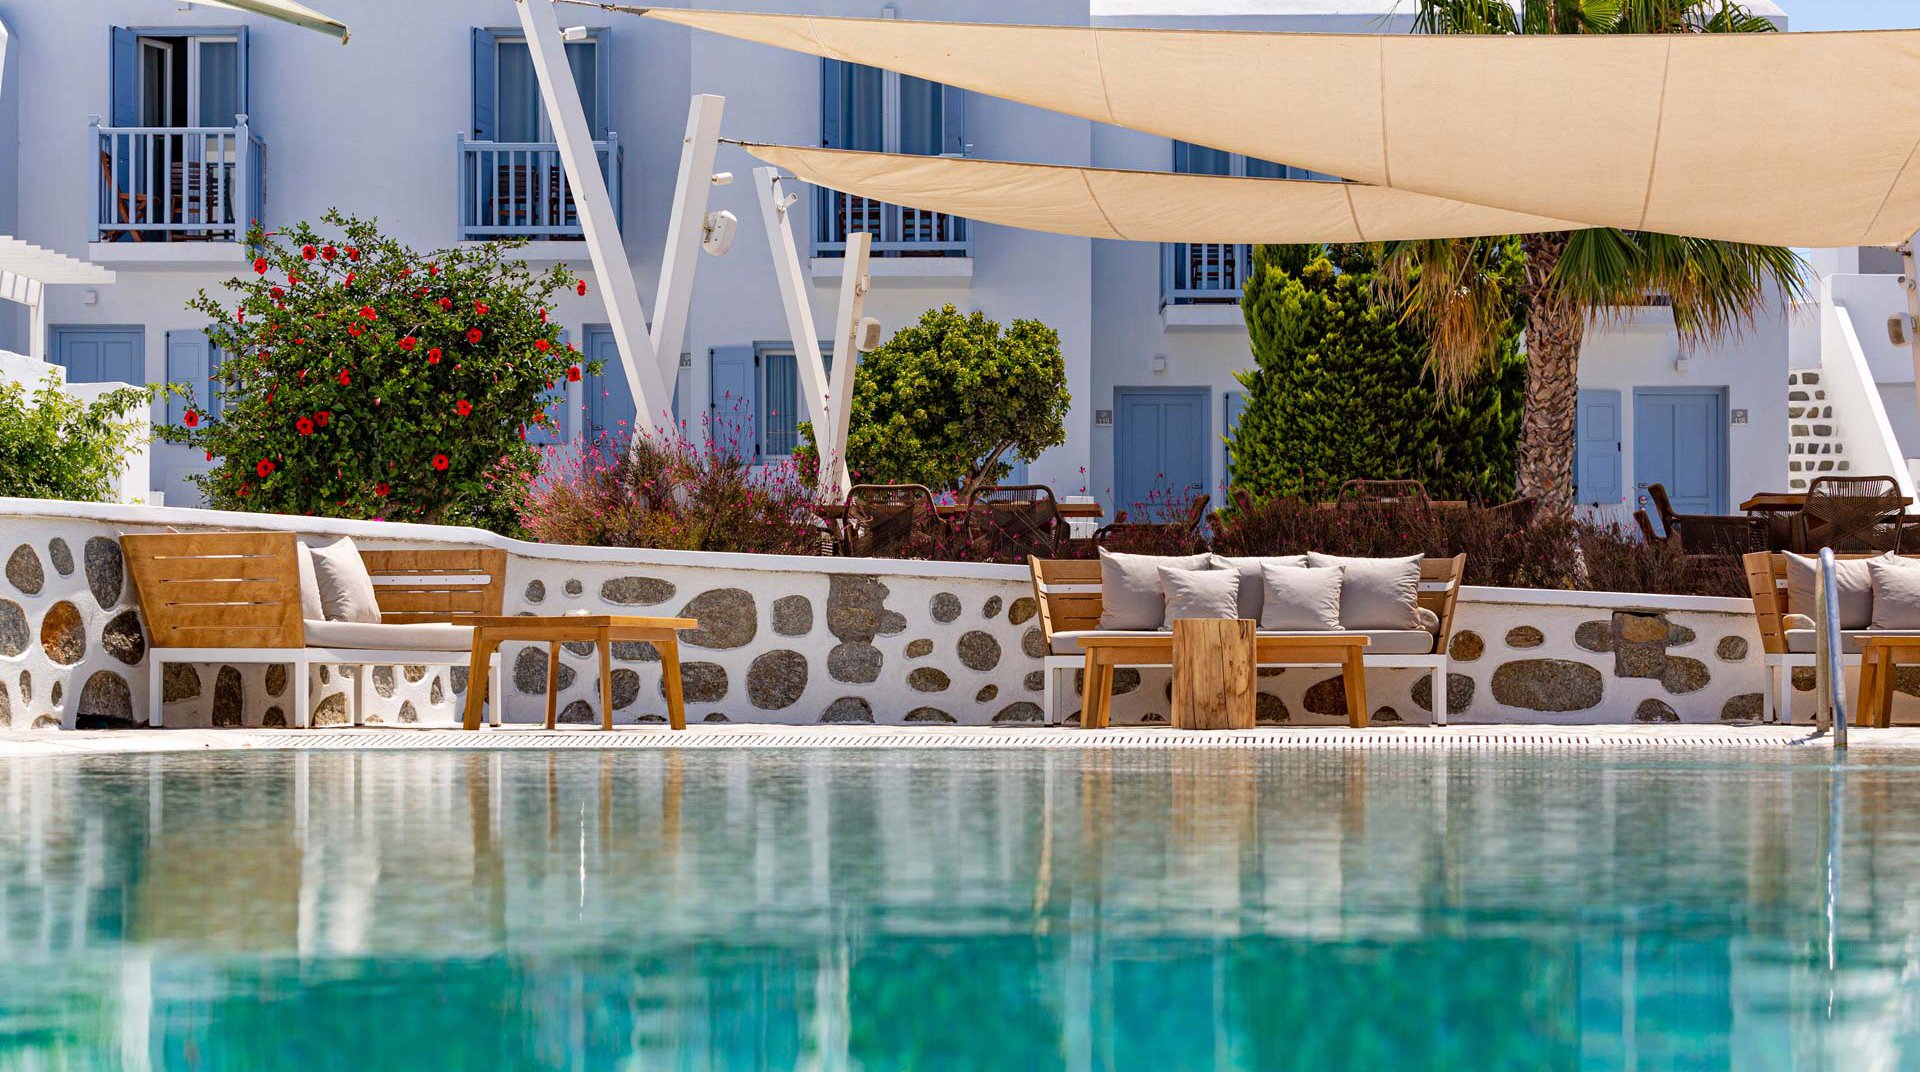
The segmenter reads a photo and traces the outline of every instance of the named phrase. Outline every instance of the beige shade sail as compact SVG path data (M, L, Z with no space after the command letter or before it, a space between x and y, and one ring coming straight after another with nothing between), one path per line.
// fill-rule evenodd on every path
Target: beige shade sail
M949 23L630 8L668 22L895 71L1073 115L1373 184L1541 216L1699 237L1791 246L1891 245L1906 241L1920 223L1920 32L1529 36L1348 35Z
M1010 227L1095 238L1160 242L1245 243L1349 242L1464 237L1578 229L1585 225L1378 187L1349 183L1143 172L742 143L748 152L813 184L858 196Z
M338 38L344 44L348 41L349 31L345 24L292 0L195 0L199 3L271 17Z

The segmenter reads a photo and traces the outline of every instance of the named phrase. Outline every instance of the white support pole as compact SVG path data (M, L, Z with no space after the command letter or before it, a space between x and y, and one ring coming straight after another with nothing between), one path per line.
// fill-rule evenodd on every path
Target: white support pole
M48 328L44 286L37 281L31 281L27 288L28 297L26 303L29 310L29 329L30 333L28 357L45 362L48 337Z
M691 99L655 306L651 340L669 396L678 376L678 364L687 324L694 277L701 248L709 194L714 184L713 176L725 99L718 95L700 94Z
M872 236L864 231L848 234L845 246L841 288L835 322L834 348L835 358L828 394L825 422L828 426L823 449L822 493L843 501L852 486L847 459L851 411L851 392L859 357L858 334L864 311L864 299L869 286L868 266Z
M672 394L663 381L630 263L627 259L619 225L572 74L551 0L517 0L516 7L558 148L572 192L609 321L636 406L636 424L670 428Z
M830 416L827 376L812 315L809 292L790 223L788 197L777 169L763 166L754 170L754 181L768 235L774 269L796 356L806 410L814 420L816 442L821 453L821 488L823 495L828 489L830 444L824 439Z
M1898 249L1902 257L1903 272L1900 280L1906 299L1908 318L1906 334L1912 351L1912 361L1916 377L1917 393L1920 393L1920 274L1916 273L1915 243L1920 241L1920 235L1916 235ZM1904 463L1905 459L1895 460Z

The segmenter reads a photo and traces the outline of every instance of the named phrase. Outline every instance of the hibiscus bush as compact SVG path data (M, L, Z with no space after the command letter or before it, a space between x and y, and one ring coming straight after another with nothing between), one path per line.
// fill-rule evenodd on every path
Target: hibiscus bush
M197 479L215 508L312 515L481 525L503 531L514 527L542 456L525 442L528 429L551 426L549 389L580 378L584 367L547 313L560 289L587 290L562 265L538 276L501 243L420 253L379 233L376 222L328 212L321 221L329 233L305 223L275 233L252 229L247 239L257 252L249 274L227 281L225 296L200 293L188 306L209 316L211 344L225 355L211 381L220 398L216 414L184 384L184 413L160 435L204 451L217 466Z

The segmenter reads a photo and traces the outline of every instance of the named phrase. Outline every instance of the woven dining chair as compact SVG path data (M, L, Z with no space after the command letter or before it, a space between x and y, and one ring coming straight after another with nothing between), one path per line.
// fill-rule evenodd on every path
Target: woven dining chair
M943 545L943 523L939 518L931 491L925 485L856 485L849 491L841 524L837 549L840 555L850 557L935 558Z
M1741 555L1769 549L1767 525L1763 518L1735 515L1684 515L1674 512L1664 485L1652 482L1645 488L1661 520L1665 543L1676 544L1688 555L1699 556ZM1635 522L1651 529L1639 516Z
M968 547L972 555L997 561L1021 561L1030 556L1046 559L1056 558L1069 526L1061 516L1051 488L1044 485L1013 485L977 488L968 499L965 519Z
M1883 476L1819 477L1809 483L1805 505L1792 518L1792 542L1802 554L1829 547L1837 551L1887 552L1900 550L1906 503L1894 478Z
M1184 554L1205 547L1201 529L1207 518L1211 496L1201 494L1193 500L1182 520L1164 523L1148 522L1129 522L1125 511L1117 513L1115 522L1100 528L1093 534L1092 541L1095 546L1124 553L1168 554Z

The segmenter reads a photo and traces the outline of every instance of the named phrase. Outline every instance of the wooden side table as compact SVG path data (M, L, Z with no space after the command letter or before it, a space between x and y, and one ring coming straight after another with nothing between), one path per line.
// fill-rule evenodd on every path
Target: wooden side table
M1867 637L1864 641L1859 680L1858 700L1854 721L1855 726L1883 728L1890 727L1895 671L1899 666L1920 664L1920 636Z
M1246 619L1182 619L1172 622L1171 726L1186 729L1252 729L1255 725L1255 699L1257 674L1255 644L1256 622Z
M1343 671L1349 723L1352 728L1366 728L1370 720L1365 687L1363 654L1371 639L1364 635L1332 631L1322 635L1257 636L1254 643L1255 665L1336 666ZM1119 666L1173 666L1174 635L1106 636L1095 634L1078 638L1084 653L1082 728L1107 728L1113 695L1113 670Z
M492 654L505 642L543 642L549 645L545 727L555 727L559 650L562 643L586 641L598 648L603 730L613 729L610 645L614 642L642 641L652 643L660 656L671 729L686 729L677 632L699 626L695 619L605 615L584 616L478 616L462 622L475 627L464 713L465 730L479 729L487 670Z

